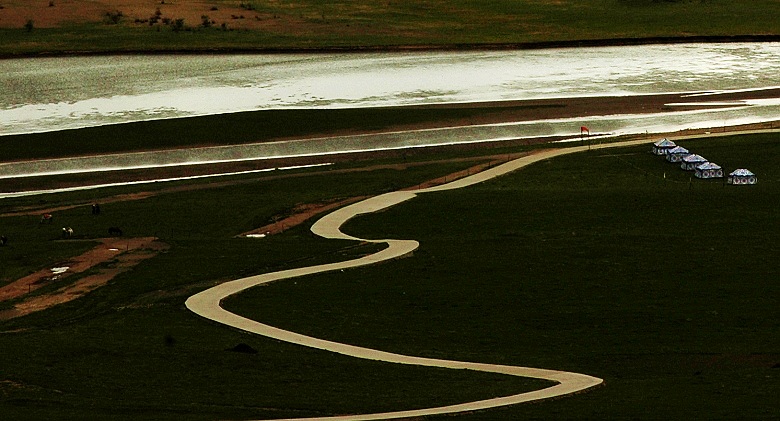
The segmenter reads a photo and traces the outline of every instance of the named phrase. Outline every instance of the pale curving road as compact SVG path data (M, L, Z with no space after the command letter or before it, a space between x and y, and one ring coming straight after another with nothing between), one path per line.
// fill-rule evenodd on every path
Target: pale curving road
M461 179L435 187L411 191L397 191L373 197L337 210L318 220L311 228L312 232L324 238L353 240L387 244L387 248L376 253L353 260L268 273L227 282L192 296L185 302L188 309L205 318L249 332L288 342L359 358L402 364L470 370L549 380L558 384L544 389L497 398L431 408L381 413L315 418L299 418L295 420L384 420L480 410L567 395L600 385L604 380L584 374L534 368L444 360L402 355L320 339L284 330L249 319L227 311L220 306L220 302L227 297L254 286L279 280L367 265L401 257L414 251L419 245L418 241L389 239L375 240L360 239L341 232L340 228L348 220L356 216L381 210L414 198L417 194L462 188L494 178L536 162L565 154L585 151L587 146L548 150L520 158ZM649 143L650 138L634 141L593 145L594 149Z

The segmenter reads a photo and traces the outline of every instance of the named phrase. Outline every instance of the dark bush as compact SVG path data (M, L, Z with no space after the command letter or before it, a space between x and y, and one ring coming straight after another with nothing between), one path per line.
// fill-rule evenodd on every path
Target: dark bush
M182 18L178 18L173 21L173 23L172 28L174 32L179 32L185 29L184 19Z
M124 16L122 11L117 10L115 11L106 12L106 18L108 23L111 24L118 24Z

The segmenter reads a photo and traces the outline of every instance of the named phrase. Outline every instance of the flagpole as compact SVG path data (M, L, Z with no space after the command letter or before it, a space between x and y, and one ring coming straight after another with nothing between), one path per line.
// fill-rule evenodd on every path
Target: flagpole
M580 134L581 138L581 142L584 140L583 133L587 132L588 142L588 150L592 149L591 148L590 139L590 133L589 128L585 126L581 126L580 130L581 130Z

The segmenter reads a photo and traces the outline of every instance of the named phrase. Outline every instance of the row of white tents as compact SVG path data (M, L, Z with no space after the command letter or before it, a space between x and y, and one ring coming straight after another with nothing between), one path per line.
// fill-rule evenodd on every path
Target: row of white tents
M724 171L721 166L709 161L700 155L692 153L686 149L665 138L654 143L651 151L656 155L665 156L666 160L672 163L679 163L681 168L688 171L695 171L695 176L702 179L719 178L724 177ZM757 179L755 174L746 169L737 169L729 174L727 181L728 184L740 185L757 184Z

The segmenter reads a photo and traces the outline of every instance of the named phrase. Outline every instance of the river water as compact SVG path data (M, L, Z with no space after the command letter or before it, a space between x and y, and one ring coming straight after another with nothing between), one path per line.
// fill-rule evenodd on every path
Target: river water
M758 89L780 85L780 43L736 43L732 44L691 44L510 51L340 54L262 55L65 57L0 60L0 134L36 132L140 120L277 108L326 107L356 107L582 96ZM734 119L761 119L778 114L776 104L770 104L774 110L715 112L691 119L671 118L671 124L689 124L702 120L723 122ZM642 124L664 125L663 118ZM609 130L621 129L611 123Z
M503 51L336 54L118 56L43 58L0 60L0 134L39 132L133 121L280 108L359 107L592 96L735 91L768 89L780 85L780 43L734 43L730 44L690 44ZM584 118L515 122L493 125L399 133L380 136L352 136L224 148L210 148L28 163L0 164L0 177L8 177L173 165L411 147L528 137L578 134L582 124L599 133L616 134L666 131L780 120L780 100L742 101L729 108L654 114L596 116Z

